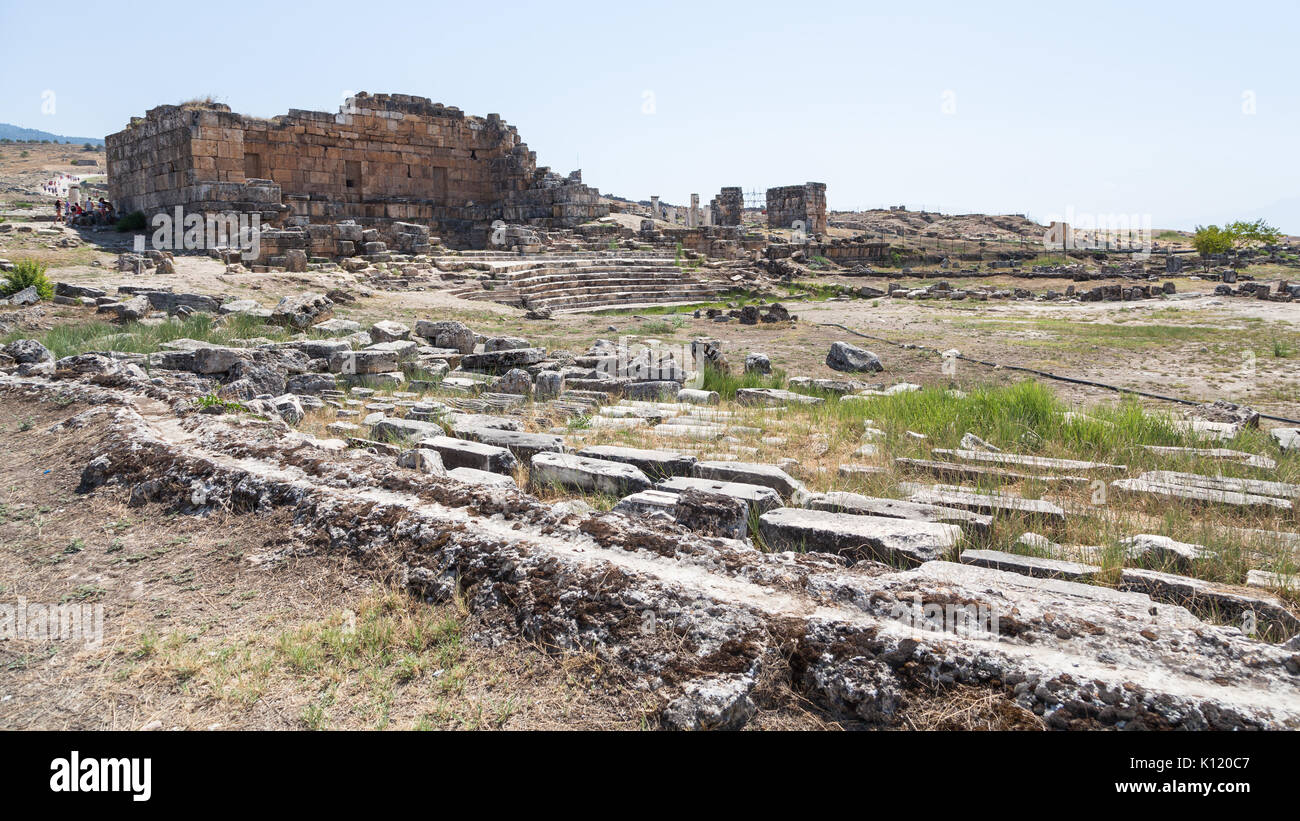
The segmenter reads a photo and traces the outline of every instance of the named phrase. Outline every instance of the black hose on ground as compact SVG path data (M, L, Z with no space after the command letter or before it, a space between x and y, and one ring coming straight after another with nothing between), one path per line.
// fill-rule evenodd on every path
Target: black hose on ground
M959 353L957 358L970 362L996 368L1026 373L1049 379L1122 393L1132 394L1140 397L1192 406L1203 404L1192 400L1163 395L1079 378L1064 376L1028 367L1002 364L966 356ZM892 340L861 333L838 323L815 322L811 324L827 327L833 327L858 337L891 345L895 347L927 351L942 355L941 351L927 346L910 343L900 343ZM1260 413L1260 418L1300 426L1300 420Z

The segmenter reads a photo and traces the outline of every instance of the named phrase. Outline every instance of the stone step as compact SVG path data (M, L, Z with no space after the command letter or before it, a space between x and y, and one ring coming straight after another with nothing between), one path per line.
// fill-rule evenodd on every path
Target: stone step
M664 450L623 447L611 445L598 445L584 448L577 452L579 456L625 463L635 466L647 475L656 479L677 476L689 476L696 461L695 457Z
M993 550L972 549L962 551L959 561L964 564L1017 573L1037 578L1053 578L1071 581L1089 581L1102 571L1098 566L1071 561L1014 554Z
M1289 512L1293 508L1290 500L1233 491L1218 490L1176 483L1158 482L1138 478L1116 480L1111 483L1111 487L1125 493L1173 498L1191 502L1222 505L1241 508L1268 508Z
M813 551L836 553L855 560L867 559L911 567L940 558L962 540L962 530L954 525L885 517L795 508L777 508L759 516L759 531L769 548L775 550Z
M935 448L931 451L933 455L967 462L981 462L1022 467L1029 467L1044 470L1056 470L1082 472L1125 472L1128 466L1057 458L1039 457L1030 455L974 450L954 450Z
M651 480L638 468L631 464L570 454L549 452L540 452L533 455L530 460L529 489L534 492L551 487L621 496L651 489Z
M957 525L978 534L987 534L992 526L992 517L964 509L919 503L905 500L872 497L848 492L834 491L812 497L806 505L811 509L951 524Z
M896 457L893 462L901 467L947 479L986 482L993 484L1013 483L1032 479L1043 482L1069 484L1088 484L1091 480L1086 477L1026 474L989 466L977 465L968 465L959 463Z
M1155 600L1182 606L1202 617L1222 622L1231 622L1249 634L1262 634L1275 639L1284 639L1300 631L1300 619L1288 607L1282 599L1254 588L1222 584L1179 575L1149 570L1126 568L1121 573L1120 589L1143 593Z
M507 474L513 471L519 463L516 458L507 448L441 435L421 439L417 446L439 452L445 466L449 469L462 467L490 473Z
M1044 500L1033 500L1006 493L985 493L971 488L937 485L928 487L911 483L900 483L899 487L910 494L911 501L927 504L965 509L989 515L1020 515L1051 522L1064 523L1065 513L1061 507Z

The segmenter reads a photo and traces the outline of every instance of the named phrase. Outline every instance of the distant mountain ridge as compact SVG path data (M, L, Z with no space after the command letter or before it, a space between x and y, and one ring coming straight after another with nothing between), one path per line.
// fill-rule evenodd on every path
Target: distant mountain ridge
M70 137L56 134L36 129L26 128L6 123L0 123L0 139L9 139L17 141L25 141L34 140L38 141L47 140L59 143L104 145L104 139L91 137Z

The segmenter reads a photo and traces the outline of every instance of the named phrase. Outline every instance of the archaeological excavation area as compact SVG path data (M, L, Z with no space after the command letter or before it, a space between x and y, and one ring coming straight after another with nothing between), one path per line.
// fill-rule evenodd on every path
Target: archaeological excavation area
M1151 254L1042 251L1042 226L1022 217L834 209L834 183L733 186L674 205L658 195L623 199L545 167L497 113L477 117L418 96L360 93L334 113L301 111L261 120L206 101L156 107L106 139L107 194L136 228L58 224L44 209L0 224L0 269L40 269L48 284L11 293L0 308L0 444L10 455L0 505L1 575L31 600L102 604L107 633L98 647L14 642L0 649L16 681L0 710L4 727L141 729L508 728L533 729L1300 730L1300 327L1300 243L1290 236L1236 255L1204 258L1172 231ZM193 237L161 247L153 216L195 216ZM243 220L257 229L256 254L224 227Z

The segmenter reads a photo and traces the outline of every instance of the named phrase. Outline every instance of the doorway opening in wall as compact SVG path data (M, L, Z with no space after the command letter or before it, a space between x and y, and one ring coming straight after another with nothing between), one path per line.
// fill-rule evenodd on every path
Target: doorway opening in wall
M256 153L246 153L244 155L244 175L246 179L263 179L262 172L262 164L260 155Z
M348 188L355 188L360 189L362 186L362 174L361 163L358 161L345 161L345 186Z

